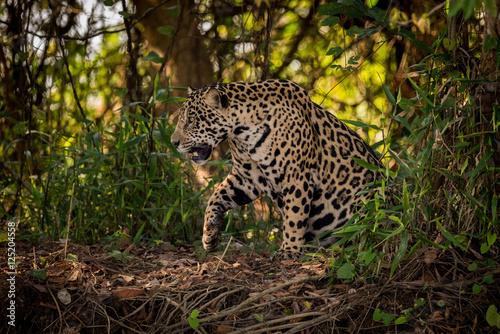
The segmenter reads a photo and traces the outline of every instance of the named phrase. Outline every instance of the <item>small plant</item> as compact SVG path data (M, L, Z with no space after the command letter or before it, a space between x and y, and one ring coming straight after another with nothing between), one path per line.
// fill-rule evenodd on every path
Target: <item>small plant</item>
M196 309L192 311L189 318L188 319L189 324L191 328L196 329L199 327L199 321L198 319L199 311Z
M495 305L490 305L486 313L486 319L488 323L491 327L496 327L499 331L500 329L500 315Z
M374 312L373 315L373 320L377 322L379 321L383 321L385 326L389 326L390 324L394 319L394 315L395 314L382 312L378 307Z
M112 252L108 253L109 256L114 258L120 261L125 264L129 261L134 258L134 255L127 251L122 252L118 250L113 250Z
M264 318L262 314L254 314L254 318L260 323L262 323L264 320Z
M395 325L399 325L407 323L411 318L419 318L422 311L417 311L421 308L426 305L426 301L422 298L416 300L413 308L409 308L402 311L405 315L397 317L394 321L395 315L391 313L386 313L382 311L378 308L374 311L373 316L373 321L383 321L385 326L389 326L393 320ZM443 306L442 302L437 302L438 306L442 307Z
M32 276L39 279L44 280L48 279L47 278L47 274L46 271L42 270L33 269L30 273L30 276Z

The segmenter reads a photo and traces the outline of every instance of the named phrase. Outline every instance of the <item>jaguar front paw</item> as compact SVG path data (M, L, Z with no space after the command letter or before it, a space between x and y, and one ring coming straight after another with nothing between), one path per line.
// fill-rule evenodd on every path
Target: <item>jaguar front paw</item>
M212 219L207 221L204 228L202 242L203 242L203 246L206 251L212 251L216 249L219 244L220 230L219 226L221 225L222 219L216 217Z
M215 233L214 235L208 235L204 234L203 239L202 237L203 246L206 251L212 251L216 249L219 243L219 233Z
M203 236L202 240L203 244L203 248L207 251L212 251L216 249L219 244L220 232L220 228L224 220L223 215L219 213L213 213L207 209L207 213L205 215L205 224L203 227Z
M287 260L299 260L303 253L299 252L294 252L290 250L279 249L279 250L274 253L271 257L272 262L273 261L278 260L278 261Z

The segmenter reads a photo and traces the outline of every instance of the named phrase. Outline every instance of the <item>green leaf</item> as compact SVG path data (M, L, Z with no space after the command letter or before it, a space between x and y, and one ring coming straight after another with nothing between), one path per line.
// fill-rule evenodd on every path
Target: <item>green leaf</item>
M357 127L366 128L370 128L379 131L383 130L374 125L369 125L364 123L360 121L349 120L345 119L339 119L343 122Z
M118 109L113 112L115 112L128 108L141 104L145 103L144 102L138 101L134 102L132 102L126 105L121 107Z
M477 284L474 284L472 288L473 294L479 294L481 292L482 288L483 287Z
M182 223L185 224L188 217L190 213L191 209L190 207L185 213L184 212L181 218Z
M158 97L158 101L161 103L181 103L185 101L185 98L183 97L177 97L165 98L165 97L162 93L162 95Z
M456 45L456 44L455 40L446 38L444 38L443 41L443 45L445 48L445 49L449 51L453 49Z
M349 58L351 59L348 60L348 64L355 65L359 64L358 63L358 59L359 60L361 56L360 55L356 55Z
M466 247L459 242L451 233L444 229L440 222L436 219L437 220L433 220L437 223L436 224L441 231L443 235L444 236L456 246L460 248L461 250L465 251L466 249Z
M357 40L359 40L363 38L368 37L377 33L380 31L380 27L374 26L369 28L368 28L363 31L357 35Z
M392 264L391 269L390 278L393 275L396 269L403 258L406 252L408 245L409 232L406 229L401 235L401 241L397 252Z
M382 313L380 309L378 308L374 311L373 316L373 320L377 322L381 320L382 320Z
M262 314L254 314L254 318L259 322L262 323L264 321L263 316Z
M395 106L396 105L396 101L393 95L390 91L388 87L383 83L382 82L382 87L387 97L389 102L393 105Z
M340 18L336 16L331 16L333 17L329 17L323 20L321 23L322 26L334 26L340 22Z
M30 272L30 276L32 276L39 279L46 280L47 278L47 273L43 270L37 270L35 269Z
M483 50L485 54L486 53L497 44L497 42L493 36L489 35L488 34L485 38L483 46Z
M500 315L497 310L497 307L494 305L490 305L486 313L486 319L488 323L491 327L497 327L497 329L500 329Z
M481 244L480 250L481 254L485 254L490 248L491 246L486 243L482 243L484 244Z
M493 284L495 281L493 277L495 277L492 274L484 276L482 280L487 284Z
M333 47L328 50L326 54L328 57L328 55L332 55L334 58L341 54L343 52L343 48L339 46L335 47Z
M353 26L346 31L346 35L350 37L355 37L355 35L359 34L363 31L357 26Z
M78 261L78 256L75 254L68 253L67 256L67 260L72 261Z
M477 175L483 170L487 163L490 159L494 152L493 150L488 150L490 151L487 151L478 163L476 167L471 171L465 174L465 176L470 178L473 179Z
M418 298L415 303L415 307L418 308L423 307L421 306L425 306L426 303L424 299L422 298Z
M169 37L173 37L174 31L174 27L169 25L165 25L157 28L157 30L159 33Z
M153 51L150 51L144 58L145 61L151 61L155 63L161 63L161 64L165 62L165 58L159 56L157 52Z
M326 4L319 7L318 10L318 14L323 15L328 15L332 16L336 15L340 13L340 7L338 3L336 2L332 2L327 4Z
M131 14L125 11L119 11L121 12L117 13L126 19L131 17Z
M143 223L138 231L135 236L133 242L135 246L139 245L139 243L143 234L143 231L146 225L146 222L143 222Z
M196 318L191 318L191 316L188 320L189 324L191 328L196 329L199 327L199 320Z
M94 122L91 120L85 119L87 118L82 118L77 116L73 116L74 119L78 122L80 122L85 124L87 128L91 126Z
M145 139L147 134L141 134L129 140L122 145L120 149L123 150L125 150L140 143L141 142Z
M478 266L477 263L473 262L475 263L473 263L466 268L470 271L474 271L476 270Z
M491 234L488 234L487 237L488 246L489 244L490 246L494 244L497 239L497 234L495 233Z
M394 318L394 314L384 313L382 313L383 321L385 326L389 326L392 321Z
M405 316L402 316L398 317L395 321L395 325L398 325L403 324L407 322L407 318Z
M28 131L28 125L27 121L22 121L24 122L19 122L12 127L12 131L16 134L23 135Z
M481 1L465 0L456 0L450 2L449 13L448 15L451 16L457 15L462 10L464 14L464 18L467 20L473 15L474 11L480 9L482 5Z
M173 17L178 17L180 13L180 9L179 5L174 5L176 6L173 6L165 8L166 11Z
M380 167L370 164L362 159L355 157L351 157L356 163L365 168L371 170L376 171L380 171L384 169Z
M340 267L337 271L337 278L342 279L350 279L354 278L355 274L355 267L353 264L349 263L346 263Z
M139 114L129 113L127 113L128 116L133 118L137 120L146 124L150 124L151 122L151 120Z
M467 157L463 164L461 168L461 175L463 175L463 174L466 169L468 165L469 158Z
M408 76L408 79L412 85L419 95L420 96L427 102L427 104L431 106L431 107L435 107L434 103L431 101L427 94L425 94L417 84Z
M367 265L372 262L376 255L376 253L371 251L368 251L365 256L364 261L365 259L365 264Z

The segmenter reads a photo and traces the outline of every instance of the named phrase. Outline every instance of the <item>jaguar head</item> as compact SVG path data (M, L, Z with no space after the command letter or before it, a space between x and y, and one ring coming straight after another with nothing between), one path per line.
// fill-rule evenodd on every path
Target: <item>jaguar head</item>
M210 157L213 150L223 141L227 139L230 129L230 124L226 119L226 113L228 106L228 97L213 84L197 90L190 88L188 90L188 96L186 100L179 111L179 118L174 132L171 137L171 142L181 154L191 154L191 159L195 164L204 165Z

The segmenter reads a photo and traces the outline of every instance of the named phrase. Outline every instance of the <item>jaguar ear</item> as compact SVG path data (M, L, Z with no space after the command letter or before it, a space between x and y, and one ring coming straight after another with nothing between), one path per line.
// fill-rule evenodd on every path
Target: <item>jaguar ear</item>
M196 89L190 86L187 87L187 93L189 98L194 92L195 90L196 92Z
M205 97L206 99L207 104L213 108L218 109L224 109L228 107L228 101L227 96L220 93L217 89L213 88L211 88L207 93Z

